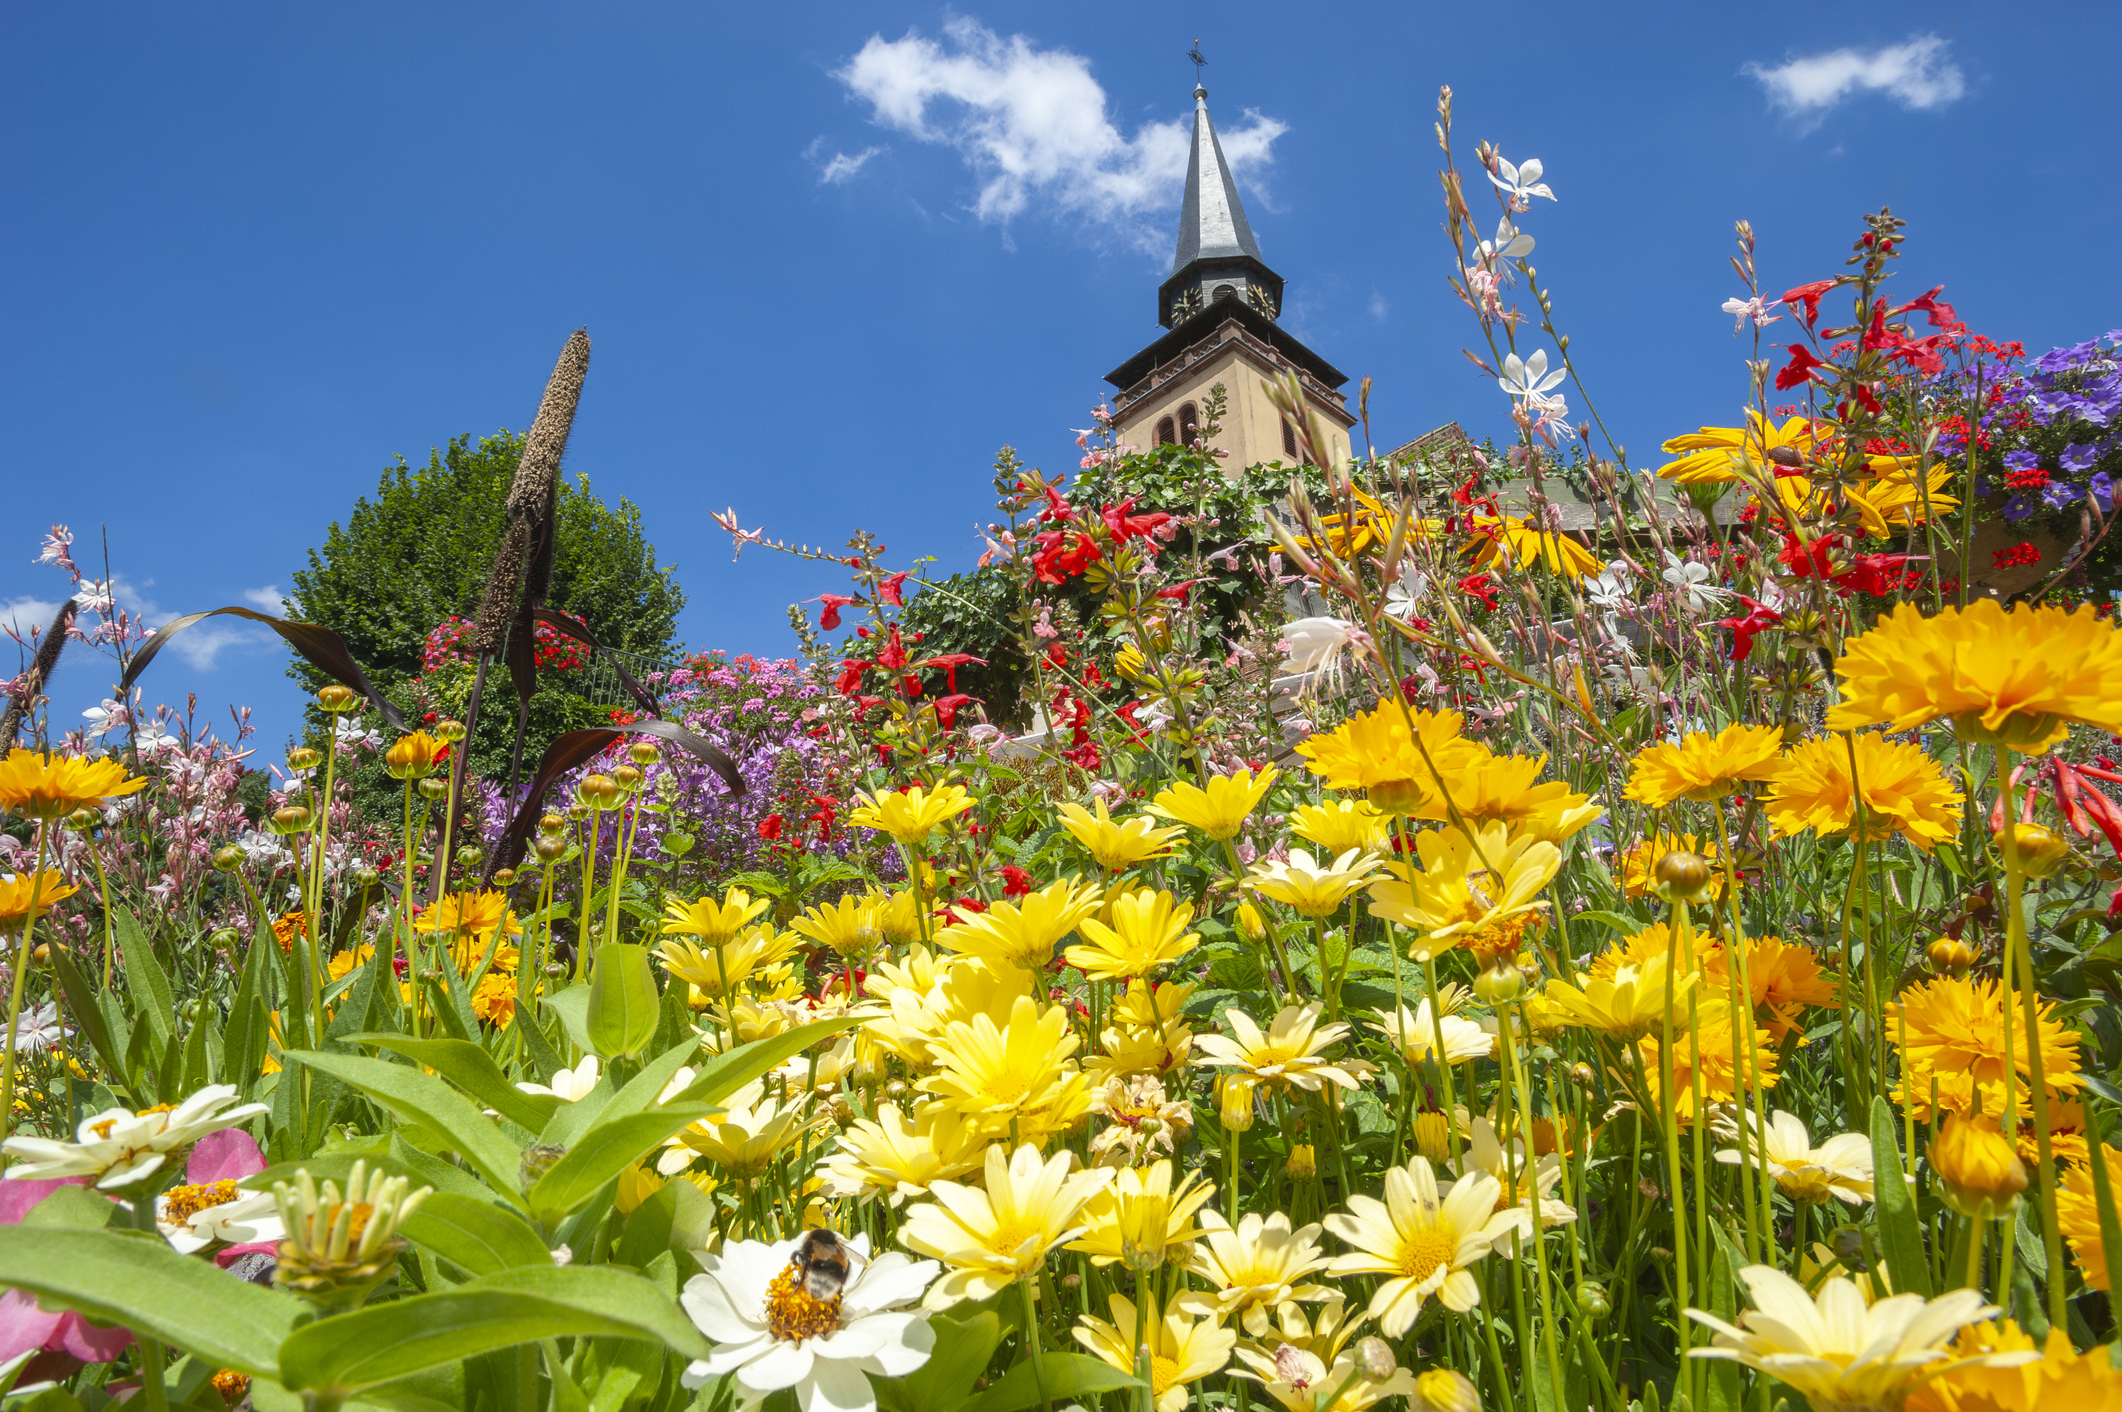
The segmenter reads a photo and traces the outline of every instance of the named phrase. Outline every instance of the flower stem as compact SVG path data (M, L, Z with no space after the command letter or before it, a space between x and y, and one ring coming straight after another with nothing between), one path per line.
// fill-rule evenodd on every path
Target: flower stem
M40 902L50 822L40 821L35 863L30 876L29 902L15 959L11 981L4 1060L0 1062L0 1143L12 1133L13 1123L16 1062L20 1017L33 935ZM6 1156L0 1153L0 1170L5 1170Z
M1045 1378L1040 1334L1030 1279L1021 1277L1018 1281L1026 1346L1033 1371L1034 1382L1038 1390L1042 1412L1053 1412Z

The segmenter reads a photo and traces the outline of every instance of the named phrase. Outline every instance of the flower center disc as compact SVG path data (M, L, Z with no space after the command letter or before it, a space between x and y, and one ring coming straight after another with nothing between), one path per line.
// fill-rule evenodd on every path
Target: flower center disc
M1430 1230L1417 1233L1407 1238L1402 1245L1400 1268L1403 1275L1419 1281L1426 1279L1449 1261L1457 1243L1442 1232Z
M166 1193L166 1218L169 1222L181 1224L201 1211L233 1202L237 1195L235 1180L225 1179L211 1183L178 1185Z
M796 1264L792 1263L768 1285L765 1316L770 1333L778 1340L795 1341L831 1334L840 1327L841 1299L838 1295L824 1301L813 1297L804 1286Z

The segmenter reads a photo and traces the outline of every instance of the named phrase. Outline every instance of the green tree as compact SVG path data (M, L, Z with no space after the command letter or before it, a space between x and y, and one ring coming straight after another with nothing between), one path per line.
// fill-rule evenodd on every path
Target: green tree
M401 458L382 474L375 495L359 499L345 522L331 524L322 547L308 552L308 568L295 574L291 602L296 616L334 628L378 687L408 711L461 710L470 674L442 673L422 681L423 647L430 632L449 616L472 616L503 528L503 507L525 438L505 429L478 442L460 435L417 469ZM657 562L636 506L622 498L615 509L593 494L586 474L561 483L557 509L557 547L549 606L582 620L608 647L655 659L675 658L677 620L685 598L671 567ZM526 769L552 733L605 721L610 703L586 702L563 681L542 681L532 707ZM497 663L488 680L487 709L472 750L472 766L487 775L505 774L515 715L504 666ZM298 658L289 675L314 692L325 680Z

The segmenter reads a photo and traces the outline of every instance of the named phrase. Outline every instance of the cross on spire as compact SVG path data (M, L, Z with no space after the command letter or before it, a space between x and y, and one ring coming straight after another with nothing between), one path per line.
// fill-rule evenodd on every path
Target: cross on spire
M1197 72L1197 86L1200 85L1201 71L1208 62L1200 51L1198 34L1194 39L1193 47L1187 53L1186 58L1193 63Z

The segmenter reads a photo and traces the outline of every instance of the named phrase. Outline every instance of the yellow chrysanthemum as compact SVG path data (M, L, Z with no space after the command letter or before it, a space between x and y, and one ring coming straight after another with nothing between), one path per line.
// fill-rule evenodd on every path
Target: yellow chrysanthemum
M1543 531L1514 516L1494 517L1479 515L1472 517L1471 528L1476 537L1461 551L1471 556L1474 570L1522 568L1542 563L1549 571L1561 573L1573 581L1602 567L1600 559L1578 541L1558 531Z
M667 1177L683 1171L697 1154L705 1157L730 1176L746 1179L759 1175L816 1123L805 1116L807 1097L786 1104L767 1097L756 1080L733 1093L723 1109L696 1122L669 1140L657 1171Z
M848 822L854 826L876 829L888 833L901 844L911 846L920 843L938 826L973 807L974 800L963 786L943 785L932 791L916 784L902 791L883 791L868 799L848 815Z
M947 1308L966 1299L984 1300L1040 1269L1052 1247L1078 1234L1082 1207L1115 1174L1107 1167L1070 1173L1075 1156L1065 1150L1043 1160L1037 1148L1027 1144L1008 1155L999 1142L987 1148L981 1189L941 1179L931 1187L932 1202L910 1208L900 1229L900 1241L915 1252L942 1261L947 1273L928 1290L923 1303L930 1309Z
M1387 848L1391 818L1363 799L1346 798L1299 806L1290 817L1290 829L1294 835L1318 846L1330 856L1337 856L1352 849L1381 851Z
M1192 1244L1204 1234L1193 1219L1215 1191L1214 1184L1204 1183L1199 1172L1188 1173L1175 1184L1174 1164L1167 1158L1146 1166L1120 1169L1118 1176L1089 1200L1081 1216L1088 1229L1065 1248L1089 1254L1094 1265L1105 1266L1125 1261L1131 1269L1190 1264Z
M1691 1123L1695 1115L1695 1076L1699 1070L1701 1101L1707 1104L1732 1101L1739 1093L1775 1087L1778 1081L1776 1050L1767 1031L1748 1025L1736 1034L1730 1006L1722 1001L1698 1001L1691 1030L1684 1016L1677 1022L1673 1048L1673 1106L1677 1122ZM1653 1104L1662 1105L1662 1031L1655 1026L1638 1043ZM1735 1041L1744 1043L1751 1037L1752 1054L1734 1054Z
M938 944L961 954L976 956L1025 970L1038 970L1050 962L1055 945L1096 914L1103 902L1099 888L1064 879L1021 897L1017 902L998 901L980 913L958 908L956 924L937 934Z
M1462 944L1475 945L1546 907L1537 897L1559 870L1562 856L1554 844L1527 836L1511 837L1504 825L1491 823L1472 836L1455 829L1423 832L1414 839L1422 867L1419 872L1402 862L1388 867L1396 876L1370 884L1370 910L1418 934L1410 954L1422 961Z
M126 779L124 764L115 758L91 759L55 755L15 747L0 762L0 812L10 812L41 819L60 819L80 808L140 791L150 782L145 778Z
M981 1123L945 1103L924 1103L910 1118L894 1103L880 1103L874 1119L858 1119L840 1135L836 1152L824 1165L828 1193L839 1198L867 1198L882 1193L895 1208L909 1197L925 1196L935 1181L956 1179L981 1166L990 1133Z
M1192 951L1199 943L1199 934L1185 930L1192 918L1192 907L1179 902L1170 892L1144 890L1127 893L1113 903L1111 925L1086 916L1076 928L1088 944L1069 947L1064 954L1067 963L1084 971L1091 979L1106 980L1142 977Z
M1117 823L1111 819L1106 802L1102 796L1095 800L1095 813L1074 802L1062 804L1058 812L1061 826L1091 852L1100 865L1116 873L1149 859L1170 853L1173 841L1185 831L1180 827L1155 828L1149 816L1137 816Z
M1234 1331L1224 1328L1215 1316L1191 1316L1176 1304L1160 1314L1153 1297L1140 1315L1147 1321L1150 1383L1155 1412L1182 1412L1189 1400L1188 1386L1224 1369L1237 1340ZM1137 1371L1138 1312L1133 1302L1116 1293L1109 1300L1112 1323L1084 1314L1072 1332L1077 1341L1102 1361L1131 1376Z
M2112 1290L2109 1253L2105 1248L2090 1164L2066 1168L2056 1198L2058 1227L2069 1243L2086 1283L2095 1289ZM2122 1149L2104 1145L2100 1151L2106 1166L2111 1193L2122 1194Z
M1436 795L1437 771L1450 771L1477 757L1483 748L1463 737L1464 718L1458 712L1414 710L1386 701L1367 713L1347 719L1332 732L1314 735L1294 746L1294 752L1307 758L1311 772L1323 777L1329 789L1368 791L1370 802L1383 812L1413 815Z
M1380 1274L1388 1277L1374 1293L1368 1308L1387 1337L1397 1339L1412 1326L1424 1302L1434 1295L1447 1309L1463 1314L1480 1304L1480 1286L1466 1268L1489 1253L1493 1241L1516 1225L1515 1213L1496 1211L1500 1188L1495 1178L1484 1171L1458 1180L1442 1195L1429 1162L1419 1156L1385 1173L1385 1201L1361 1193L1349 1196L1347 1212L1326 1216L1325 1229L1352 1248L1329 1266L1334 1274Z
M1915 1388L1904 1405L1905 1412L2122 1412L2122 1370L2116 1367L2109 1344L2078 1354L2064 1328L2051 1326L2045 1344L2038 1344L2009 1318L1997 1323L1979 1323L1963 1329L1949 1353L1962 1365ZM2039 1350L2039 1359L2016 1366L1988 1366L1982 1360L1995 1354L2028 1354Z
M506 893L499 891L447 893L438 902L416 914L412 929L423 934L453 933L465 937L483 938L494 935L498 930L505 935L520 935L524 929L508 907Z
M1948 781L1936 761L1918 744L1889 741L1876 733L1811 738L1789 750L1762 803L1778 835L1789 836L1810 827L1823 834L1848 832L1859 841L1879 841L1898 833L1923 850L1958 833L1964 804L1962 793Z
M1286 860L1253 863L1242 884L1263 896L1283 903L1308 917L1323 918L1338 911L1349 896L1364 887L1383 860L1353 849L1322 864L1304 849L1292 849Z
M2025 1106L2032 1072L2019 996L2007 1015L1999 983L1970 977L1940 977L1905 990L1899 1002L1887 1007L1884 1024L1886 1036L1899 1052L1902 1083L1893 1098L1911 1108L1919 1120L1929 1118L1934 1085L1940 1108L1963 1114L1974 1112L1979 1094L1980 1111L1993 1116L2002 1113L2006 1026L2012 1029L2012 1058L2018 1102ZM2078 1050L2080 1036L2055 1015L2054 1003L2039 1001L2037 1011L2044 1075L2051 1092L2074 1092L2082 1086Z
M1758 412L1748 410L1745 428L1707 427L1665 441L1660 448L1678 458L1658 468L1657 476L1683 484L1727 483L1738 480L1743 470L1758 481L1773 473L1778 463L1793 464L1807 458L1815 445L1811 420L1796 415L1776 426Z
M1781 765L1782 733L1776 726L1735 724L1718 733L1690 732L1678 742L1658 742L1636 753L1625 796L1659 809L1681 798L1708 803L1732 793L1744 782L1774 779Z
M797 943L793 933L776 935L762 926L743 938L704 948L689 938L668 938L658 945L657 953L670 975L693 986L709 998L718 998L747 984L757 974L787 955Z
M21 924L30 914L34 893L36 910L42 912L79 891L78 886L65 883L59 871L47 869L35 874L10 874L0 878L0 930L11 930Z
M1479 752L1443 774L1443 789L1418 812L1417 817L1441 822L1449 820L1453 809L1470 826L1500 821L1516 833L1556 843L1566 840L1598 818L1602 810L1588 795L1575 792L1565 781L1541 781L1539 777L1546 765L1546 756L1498 756L1481 747Z
M1326 1287L1301 1281L1330 1263L1316 1242L1322 1228L1314 1223L1293 1230L1287 1213L1246 1213L1235 1228L1216 1210L1201 1212L1201 1244L1197 1247L1191 1269L1206 1280L1220 1316L1238 1316L1247 1332L1257 1339L1268 1332L1272 1313L1291 1301L1325 1299L1331 1293Z
M498 1028L507 1028L513 1021L518 1002L517 983L515 976L499 972L491 972L482 979L470 998L473 1011L479 1019Z
M1329 1060L1324 1052L1346 1035L1350 1027L1342 1022L1319 1026L1323 1005L1315 1002L1302 1006L1284 1006L1264 1034L1254 1020L1235 1008L1225 1011L1232 1035L1206 1034L1196 1040L1205 1065L1230 1068L1256 1085L1288 1091L1296 1089L1317 1092L1328 1082L1353 1090L1373 1071L1371 1065L1356 1059Z
M879 913L883 901L874 895L846 895L836 902L813 905L788 923L792 931L846 958L861 958L870 955L885 941Z
M1800 1016L1807 1007L1840 1008L1839 989L1834 979L1822 970L1817 956L1806 946L1785 942L1776 936L1758 936L1746 941L1745 976L1752 1006L1765 1011L1771 1036L1779 1043L1797 1028ZM1730 968L1725 947L1713 943L1698 954L1704 981L1709 993L1723 997L1731 991Z
M1655 896L1658 888L1655 876L1656 863L1668 853L1677 851L1695 854L1710 862L1713 876L1704 895L1709 901L1721 900L1726 880L1716 843L1691 833L1675 834L1660 832L1631 845L1619 855L1623 893L1630 897Z
M769 898L754 899L744 888L730 888L721 903L706 895L690 904L674 898L667 901L662 932L667 935L681 934L697 936L705 943L719 944L736 937L750 921L764 913L772 905Z
M2122 633L2088 603L2074 610L2018 604L2008 613L1995 600L1984 599L1928 617L1908 602L1853 641L1836 664L1844 700L1826 713L1830 730L1850 730L1873 724L1903 730L1948 717L1962 739L2037 755L2063 739L2071 722L2082 722L2111 733L2122 732Z
M1205 788L1183 781L1172 784L1154 797L1147 812L1197 829L1215 841L1234 838L1253 809L1261 802L1279 773L1271 765L1257 772L1245 770L1209 778Z
M1638 964L1622 964L1612 976L1585 975L1577 985L1558 977L1548 980L1542 998L1562 1016L1566 1025L1595 1029L1621 1040L1637 1039L1662 1023L1667 1009L1667 989L1673 988L1672 1002L1684 1016L1686 993L1699 982L1700 972L1688 972L1675 980L1671 956L1662 952Z
M1075 1124L1089 1108L1089 1085L1070 1058L1080 1044L1063 1006L1042 1006L1030 997L1017 997L1005 1024L999 1026L987 1014L976 1014L968 1021L953 1021L931 1045L939 1067L917 1087L993 1129L1007 1130L1014 1124L1018 1141L1038 1144Z

